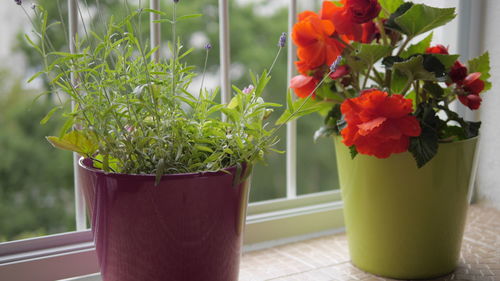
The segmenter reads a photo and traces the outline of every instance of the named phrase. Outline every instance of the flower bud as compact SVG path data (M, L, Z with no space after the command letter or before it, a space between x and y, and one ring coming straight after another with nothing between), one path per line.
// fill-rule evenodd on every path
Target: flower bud
M282 48L285 47L287 39L287 33L285 32L283 32L279 39L278 46Z

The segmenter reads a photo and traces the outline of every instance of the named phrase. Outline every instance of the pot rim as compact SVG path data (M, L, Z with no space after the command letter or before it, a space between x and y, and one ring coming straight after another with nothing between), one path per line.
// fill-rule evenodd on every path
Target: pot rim
M216 171L207 171L191 173L167 174L162 175L162 179L170 179L193 178L203 178L210 177L227 175L228 176L233 176L237 172L237 166L232 166ZM151 180L155 180L156 176L155 174L130 174L124 173L106 172L100 169L92 167L85 163L84 163L87 159L92 161L91 159L83 157L79 157L78 163L79 167L88 171L94 173L104 176L119 177L124 177L139 178ZM244 171L247 166L246 162L241 164Z

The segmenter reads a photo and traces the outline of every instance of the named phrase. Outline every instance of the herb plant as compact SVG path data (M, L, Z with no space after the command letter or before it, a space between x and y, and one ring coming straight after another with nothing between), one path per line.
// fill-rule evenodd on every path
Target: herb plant
M62 113L66 120L58 136L46 137L55 147L76 152L85 157L93 160L94 166L108 172L135 174L155 174L158 180L164 174L216 171L233 166L241 167L242 163L251 164L264 156L278 140L274 134L275 128L268 128L267 117L278 104L266 103L261 96L270 78L269 72L265 71L259 76L252 74L253 85L241 90L233 85L233 97L227 105L217 103L218 90L206 90L202 85L198 91L192 92L188 87L195 76L194 67L186 65L183 60L192 50L185 50L174 34L169 44L171 57L164 61L155 61L152 56L159 48L151 49L134 35L141 17L155 12L163 18L158 22L169 22L173 29L183 21L200 15L187 15L176 17L176 6L178 1L173 1L171 9L172 17L161 11L146 9L139 9L120 21L112 17L107 24L106 33L101 35L88 29L83 37L75 39L76 49L74 53L61 52L51 49L51 42L47 35L47 29L60 27L60 23L47 23L47 12L40 6L35 6L36 40L26 36L27 41L40 53L46 63L44 69L35 75L32 79L44 74L50 79L51 91L62 104L49 112L42 122L47 122L54 113ZM286 34L282 34L279 41L279 50L285 46ZM74 103L73 110L64 113L65 103ZM211 47L208 43L205 48L207 57Z

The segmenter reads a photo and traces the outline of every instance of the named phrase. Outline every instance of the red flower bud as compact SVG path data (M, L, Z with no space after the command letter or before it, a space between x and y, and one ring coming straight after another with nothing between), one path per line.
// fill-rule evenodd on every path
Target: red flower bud
M340 66L338 66L336 70L332 73L329 75L331 79L335 80L344 76L348 74L349 74L349 70L348 66L344 65Z
M459 101L466 106L472 110L475 110L479 108L481 103L482 99L479 95L471 94L467 95L458 96Z
M454 83L461 84L464 79L466 78L467 74L467 67L457 60L452 67L450 71L449 75L451 79Z
M440 44L438 44L438 45L430 47L426 49L426 53L433 54L442 54L449 55L448 48Z
M470 74L463 80L462 84L464 91L471 94L478 95L484 89L485 85L484 81L480 80L479 78L481 74L482 73L476 72L471 74Z
M299 97L301 98L305 98L310 95L312 94L314 98L314 90L319 81L315 78L312 76L298 75L294 77L293 77L290 82L290 88L294 89L295 94Z

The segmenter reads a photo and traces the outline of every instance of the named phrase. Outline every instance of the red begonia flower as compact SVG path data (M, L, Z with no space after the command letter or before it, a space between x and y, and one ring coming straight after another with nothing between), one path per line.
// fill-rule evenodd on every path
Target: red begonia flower
M450 71L449 75L451 79L454 83L461 84L464 79L466 78L467 74L467 67L457 60L452 67Z
M482 101L482 98L478 95L473 94L470 94L466 95L459 95L458 97L459 101L470 109L473 110L475 110L479 108Z
M479 78L481 75L481 73L477 72L467 75L467 77L461 83L465 92L476 95L479 95L480 92L484 90L485 85L484 81L480 80Z
M299 17L300 21L293 27L292 37L298 48L297 51L297 55L300 61L297 64L300 73L306 74L308 70L312 70L323 65L329 65L339 56L342 50L342 46L334 39L330 37L335 31L335 27L331 21L320 19L319 15L309 11L307 11L300 14Z
M319 81L315 78L312 76L298 75L294 77L293 77L290 82L290 88L292 88L297 96L301 98L305 98L310 95L312 94L314 98L314 90Z
M378 16L380 12L381 7L377 0L347 0L345 3L344 9L346 9L352 22L360 24L370 21Z
M363 33L362 26L359 24L352 22L349 14L347 9L344 8L347 0L341 1L344 5L344 7L340 7L329 1L324 1L321 12L321 18L323 19L330 20L334 24L337 34L346 36L350 40L360 41Z
M372 21L362 24L362 34L360 42L363 43L370 43L379 36L380 36L380 34L379 30L376 25L373 21Z
M405 99L402 95L396 94L389 96L388 93L379 90L374 89L365 91L358 97L345 100L341 106L341 111L348 125L341 132L343 139L343 143L348 146L354 145L359 153L369 155L373 155L379 158L387 158L393 153L400 153L408 150L411 137L419 136L421 132L421 127L416 117L412 116L412 103L411 99Z
M430 47L426 49L426 53L435 54L442 54L449 55L448 48L440 44L438 44L438 45Z

